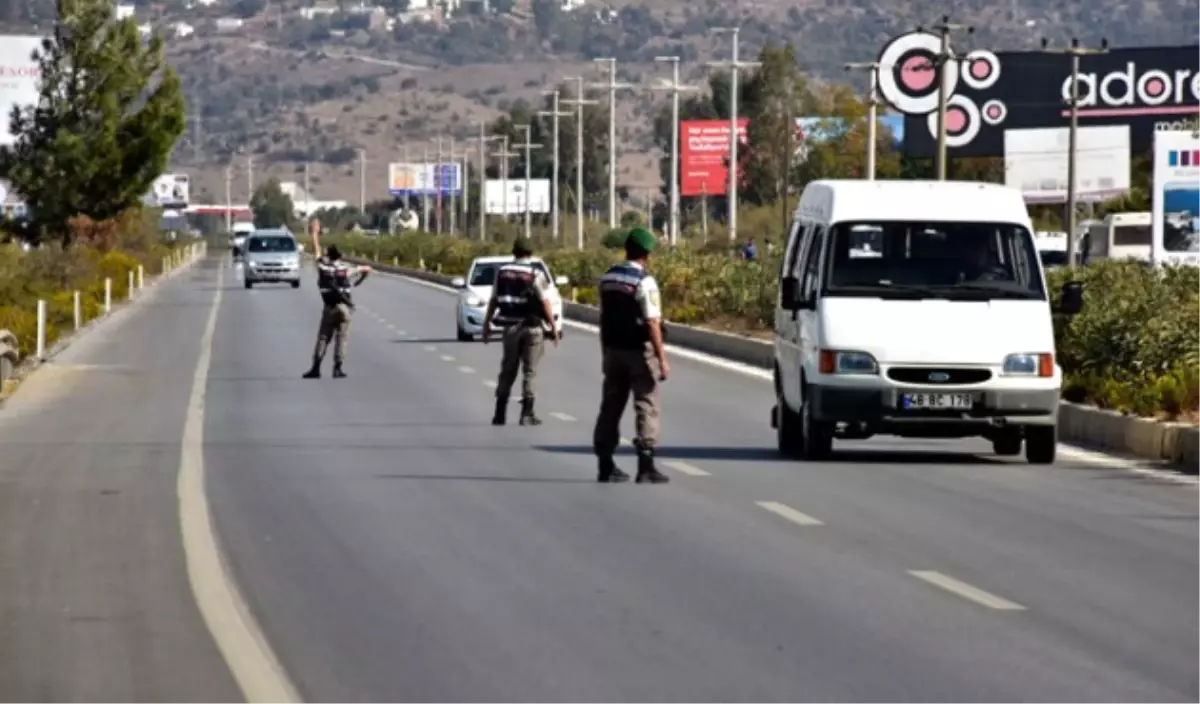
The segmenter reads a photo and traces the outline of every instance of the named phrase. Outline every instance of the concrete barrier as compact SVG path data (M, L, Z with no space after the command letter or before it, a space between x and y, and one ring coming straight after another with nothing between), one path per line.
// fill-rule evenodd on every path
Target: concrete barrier
M1123 415L1119 413L1063 401L1059 411L1060 439L1065 442L1128 454L1151 460L1168 462L1179 465L1182 470L1195 474L1200 466L1200 429L1183 423L1172 423ZM670 344L763 369L772 369L774 362L774 348L770 342L668 322L665 326L665 335ZM369 264L381 271L394 273L449 287L452 277L437 273L375 263L364 260L354 260ZM599 323L599 310L594 306L564 301L563 315L569 320L595 325Z

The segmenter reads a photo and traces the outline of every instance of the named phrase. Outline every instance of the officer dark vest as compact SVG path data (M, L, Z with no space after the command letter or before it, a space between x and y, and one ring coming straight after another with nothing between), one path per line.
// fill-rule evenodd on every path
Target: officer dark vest
M352 306L350 274L349 269L339 262L323 259L318 270L318 286L323 302L327 305L347 304Z
M513 262L500 268L496 276L495 293L498 307L493 321L503 328L519 323L531 326L540 325L545 315L537 285L538 269L531 264L524 262Z
M649 339L649 332L642 308L636 296L639 285L648 275L645 269L625 261L610 268L601 279L599 284L600 310L600 334L602 346L621 349L641 350Z

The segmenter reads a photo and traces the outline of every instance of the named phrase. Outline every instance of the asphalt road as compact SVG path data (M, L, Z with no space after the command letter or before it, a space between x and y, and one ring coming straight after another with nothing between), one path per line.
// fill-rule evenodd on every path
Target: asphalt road
M596 336L575 329L545 358L539 383L541 428L489 425L499 347L455 342L452 296L381 274L358 290L346 379L302 380L317 325L318 299L310 277L301 289L241 286L236 270L225 269L204 401L203 452L209 504L224 558L250 609L301 696L312 701L1194 701L1199 697L1197 488L1069 460L1048 468L992 458L984 441L872 441L838 444L833 461L810 464L777 460L772 450L769 383L676 356L664 392L663 455L669 486L596 485L589 441L600 387ZM194 604L180 544L175 491L186 406L219 273L215 262L166 284L115 324L93 333L36 376L0 415L0 700L230 700L239 693Z

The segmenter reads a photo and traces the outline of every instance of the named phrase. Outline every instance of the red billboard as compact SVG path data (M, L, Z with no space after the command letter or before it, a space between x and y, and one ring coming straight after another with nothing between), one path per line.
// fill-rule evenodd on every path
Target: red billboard
M681 165L681 196L723 195L727 192L728 176L726 165L729 156L730 124L728 120L692 120L681 122ZM745 145L748 119L742 117L738 122L738 132L740 144Z

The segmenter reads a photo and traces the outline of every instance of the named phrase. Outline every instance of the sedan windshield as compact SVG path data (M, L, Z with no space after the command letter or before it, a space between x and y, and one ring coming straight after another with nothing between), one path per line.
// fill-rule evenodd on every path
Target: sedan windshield
M496 274L499 269L507 263L505 262L490 262L488 263L476 263L472 269L468 285L472 287L489 287L494 286ZM545 264L541 261L534 261L533 265L546 277L547 281L553 281Z
M834 225L826 254L828 270L825 289L831 295L903 297L934 297L964 300L1005 298L1045 300L1045 291L1038 263L1039 258L1028 229L1018 225L999 223L975 223L856 222Z
M255 237L250 239L248 248L251 253L283 253L296 252L297 248L295 240L288 237Z

